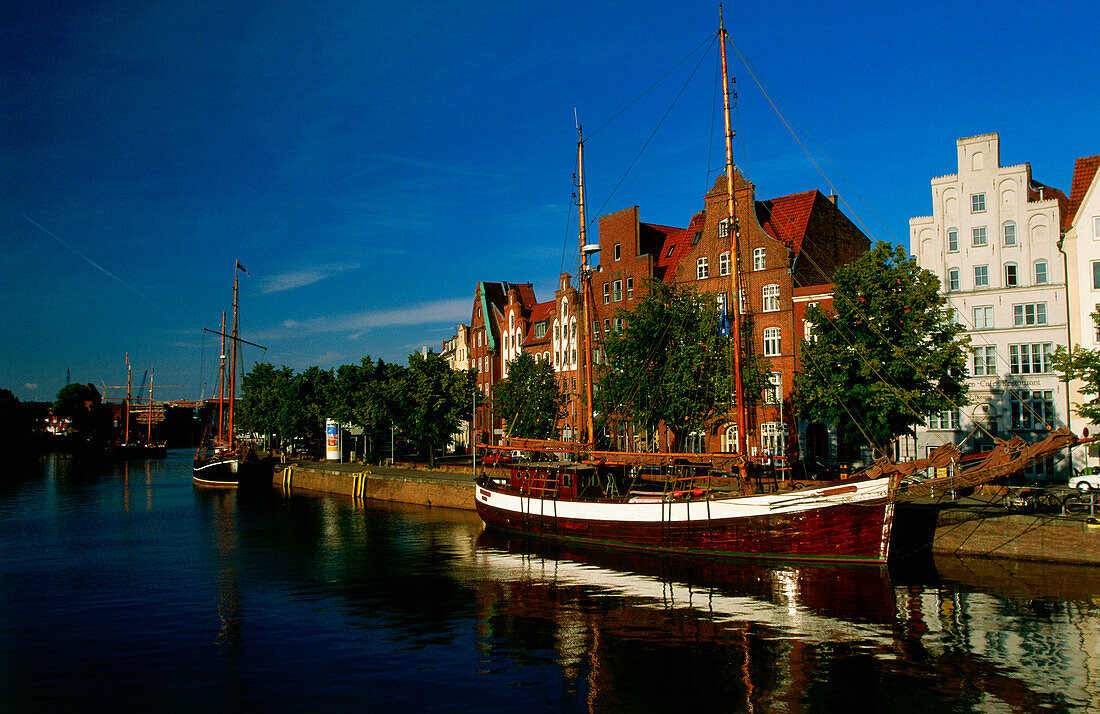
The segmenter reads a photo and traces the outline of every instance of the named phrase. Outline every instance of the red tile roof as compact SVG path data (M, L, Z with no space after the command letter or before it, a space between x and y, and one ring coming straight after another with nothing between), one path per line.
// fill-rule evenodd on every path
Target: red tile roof
M534 333L535 325L548 319L556 305L556 301L552 300L547 302L537 303L530 306L530 313L528 317L527 329L522 342L523 346L546 342L549 338L549 330L541 338L535 338Z
M655 258L655 278L660 280L664 279L690 249L696 233L702 229L703 214L697 214L692 219L687 228L679 228L649 224L641 224L647 228L657 232L663 236L658 253Z
M800 250L802 241L805 236L809 219L815 202L821 194L816 189L809 191L757 202L757 213L760 224L770 236L784 243L797 255Z
M1100 154L1088 157L1078 158L1076 162L1068 205L1063 214L1062 229L1066 229L1073 224L1089 187L1093 182L1100 164Z

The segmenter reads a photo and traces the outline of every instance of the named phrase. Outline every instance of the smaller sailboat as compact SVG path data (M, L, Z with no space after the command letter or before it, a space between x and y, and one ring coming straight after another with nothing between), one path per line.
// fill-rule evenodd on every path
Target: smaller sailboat
M235 265L233 295L233 312L231 333L225 333L225 315L223 311L221 331L214 333L221 336L219 379L218 414L216 435L203 441L196 453L193 469L193 482L196 487L230 489L252 485L263 485L265 473L263 465L248 443L237 440L235 429L236 375L239 345L243 343L262 348L264 347L241 339L238 334L238 294L239 278L238 271L248 273L238 260ZM230 360L227 371L226 356L226 340L230 342Z
M131 460L157 458L166 458L167 454L166 442L154 442L152 438L152 425L154 412L153 405L153 391L152 368L150 372L148 407L145 411L147 426L147 433L144 442L139 438L131 439L131 430L130 426L131 414L134 408L131 388L132 380L132 372L127 353L126 358L127 375L126 394L124 405L124 420L123 433L120 440L107 446L108 457L125 460Z

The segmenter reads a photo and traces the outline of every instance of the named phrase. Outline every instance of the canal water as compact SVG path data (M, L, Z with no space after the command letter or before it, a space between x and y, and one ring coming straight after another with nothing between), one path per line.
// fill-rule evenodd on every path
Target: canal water
M633 556L610 552L555 549L486 533L473 512L354 501L344 497L206 492L192 488L189 452L178 451L161 461L105 465L52 456L9 467L0 479L0 711L450 711L999 712L1100 712L1100 569L949 558L894 569L777 566Z

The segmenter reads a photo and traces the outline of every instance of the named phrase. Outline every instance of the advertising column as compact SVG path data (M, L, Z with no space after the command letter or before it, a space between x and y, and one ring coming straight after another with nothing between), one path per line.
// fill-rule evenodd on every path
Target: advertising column
M330 419L326 421L326 460L331 461L339 461L341 456L340 441L340 431L338 423Z

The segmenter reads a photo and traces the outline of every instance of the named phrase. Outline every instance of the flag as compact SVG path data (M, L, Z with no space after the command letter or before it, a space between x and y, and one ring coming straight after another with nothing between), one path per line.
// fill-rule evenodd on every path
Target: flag
M244 266L239 261L236 261L236 269L240 270L250 277L250 275Z

